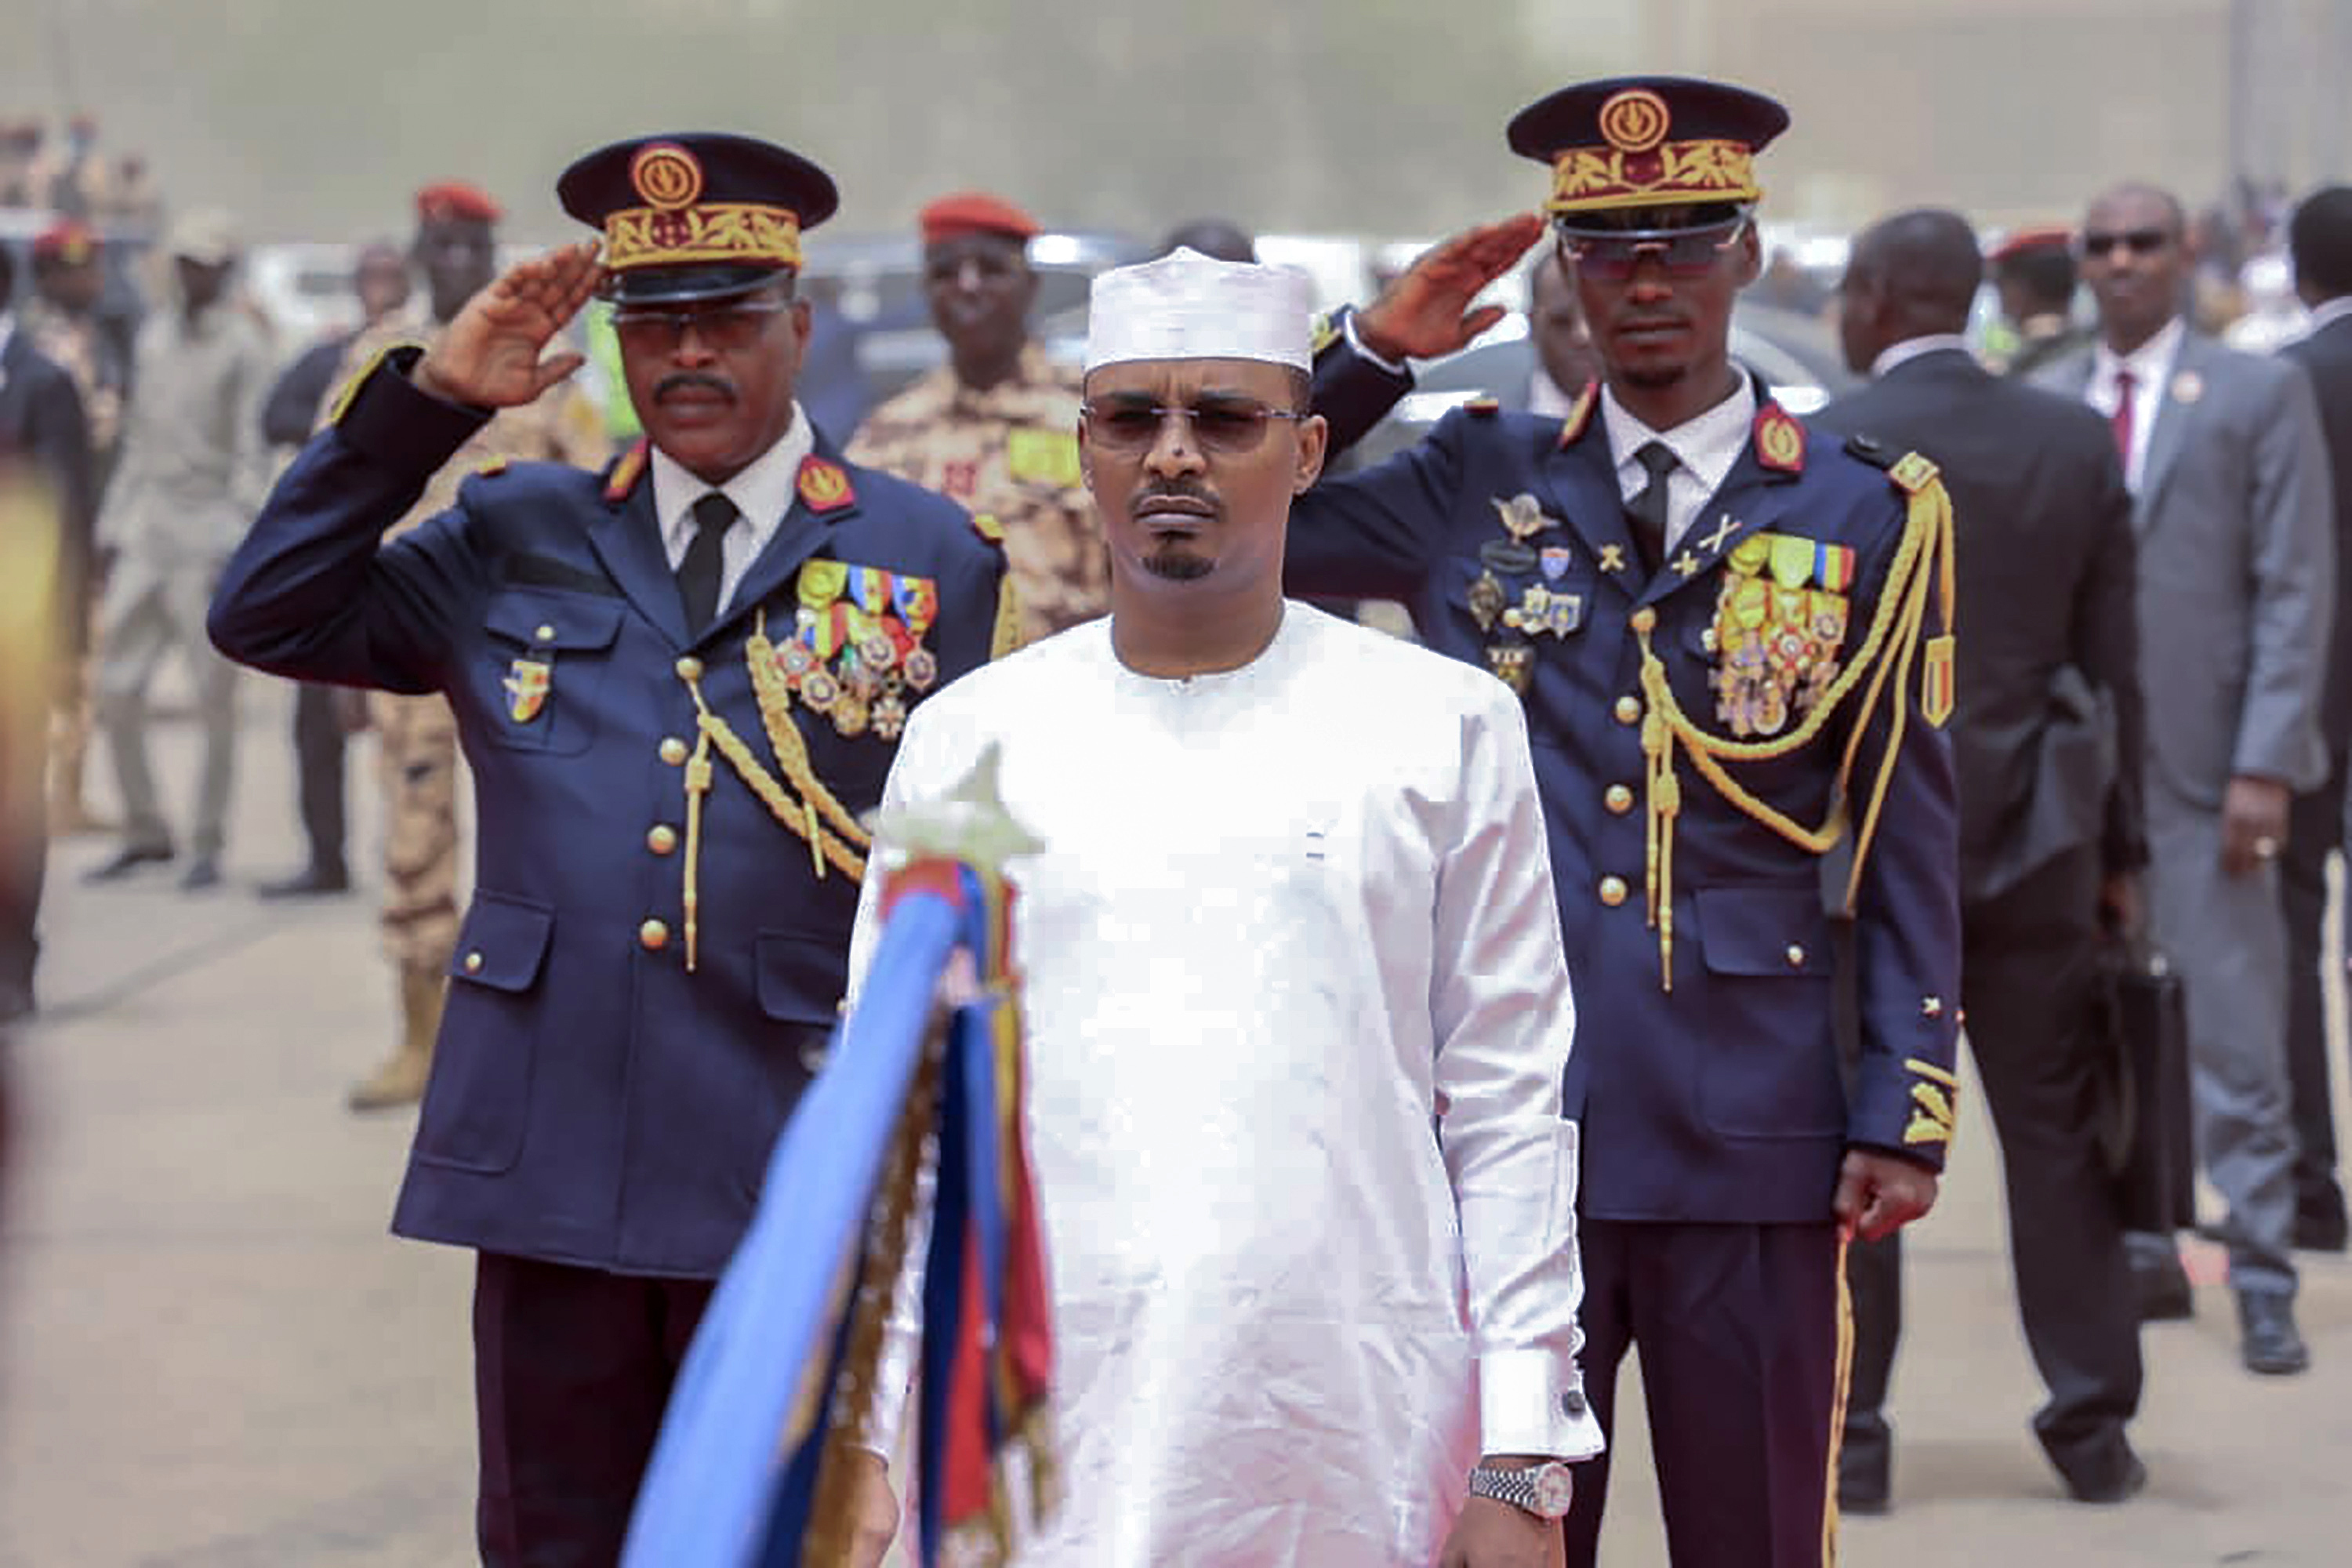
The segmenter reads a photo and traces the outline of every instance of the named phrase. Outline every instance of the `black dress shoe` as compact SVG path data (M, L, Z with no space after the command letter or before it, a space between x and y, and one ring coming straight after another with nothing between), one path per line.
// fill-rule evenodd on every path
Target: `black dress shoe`
M1841 1513L1860 1516L1880 1516L1889 1511L1891 1493L1891 1430L1882 1417L1866 1415L1847 1425L1838 1455L1837 1476L1837 1502Z
M182 879L180 886L184 891L202 891L216 888L223 880L216 858L207 855L194 857Z
M2290 1375L2306 1371L2310 1356L2294 1320L2292 1297L2283 1293L2242 1291L2238 1298L2242 1336L2242 1360L2248 1371L2265 1375Z
M2072 1474L2064 1476L2070 1494L2076 1501L2097 1505L2119 1504L2137 1496L2145 1489L2147 1479L2147 1468L2137 1455L2126 1448L2120 1466L2111 1468L2109 1474L2095 1480L2088 1478L2079 1479Z
M2134 1259L2130 1270L2140 1322L2188 1320L2194 1316L2193 1294L2187 1274L2176 1254L2154 1264Z
M109 860L85 873L83 879L86 883L98 884L123 879L144 865L167 863L174 858L174 850L169 846L133 846L125 847Z
M347 869L341 867L312 866L291 877L261 884L257 890L258 896L266 900L280 900L338 895L349 891L352 884Z

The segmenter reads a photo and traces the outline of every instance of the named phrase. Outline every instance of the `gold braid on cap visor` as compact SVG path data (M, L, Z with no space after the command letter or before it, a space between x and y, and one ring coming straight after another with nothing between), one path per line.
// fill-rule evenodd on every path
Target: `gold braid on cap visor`
M1576 147L1561 153L1555 159L1552 192L1545 209L1551 214L1618 209L1692 202L1754 202L1763 194L1755 181L1751 151L1745 143L1726 140L1668 142L1640 153L1608 147Z
M802 258L797 216L789 210L768 205L740 203L707 203L669 209L645 206L615 210L605 218L605 266L615 270L654 266L737 263L799 267Z

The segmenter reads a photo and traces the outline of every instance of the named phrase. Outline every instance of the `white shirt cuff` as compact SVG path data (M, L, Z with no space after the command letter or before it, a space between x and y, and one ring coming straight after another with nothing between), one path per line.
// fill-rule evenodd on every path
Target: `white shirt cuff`
M1349 309L1341 317L1341 331L1347 344L1360 357L1391 375L1403 376L1410 373L1406 364L1390 360L1370 350L1360 336L1357 325L1357 313Z
M1605 1442L1581 1388L1580 1378L1560 1379L1560 1358L1542 1349L1496 1351L1479 1358L1481 1453L1487 1456L1525 1455L1578 1461L1602 1452Z

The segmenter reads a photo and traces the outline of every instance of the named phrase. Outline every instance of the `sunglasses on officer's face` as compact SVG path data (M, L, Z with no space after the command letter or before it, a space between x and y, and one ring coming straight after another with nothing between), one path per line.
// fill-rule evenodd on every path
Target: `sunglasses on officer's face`
M1602 282L1616 283L1629 279L1644 256L1655 258L1667 278L1690 280L1706 275L1724 253L1737 245L1750 220L1745 212L1725 220L1703 226L1673 229L1601 230L1574 229L1555 222L1554 230L1562 247L1580 276Z
M2084 233L2082 241L2083 253L2089 258L2105 258L2119 246L2137 254L2150 255L2164 248L2172 237L2167 230L2160 228L2141 228L2119 232L2095 231Z

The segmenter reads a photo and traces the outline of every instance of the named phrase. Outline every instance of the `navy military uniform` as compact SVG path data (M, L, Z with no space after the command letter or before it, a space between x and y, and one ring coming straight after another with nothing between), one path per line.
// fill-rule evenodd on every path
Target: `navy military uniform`
M993 654L1017 620L994 531L941 498L845 462L819 436L777 531L705 629L690 631L681 579L664 552L643 446L599 475L551 464L495 465L464 482L454 506L381 547L378 541L485 419L412 384L413 348L386 356L291 467L226 572L211 617L214 640L238 660L290 678L446 697L475 775L479 815L477 887L449 966L451 993L394 1229L402 1235L481 1249L475 1329L482 1432L482 1550L490 1563L614 1561L674 1371L709 1290L751 1217L771 1144L815 1068L837 1011L867 839L858 818L877 804L907 708ZM832 210L831 182L782 151L732 138L687 137L591 154L565 182L617 183L625 219L628 180L736 206L729 234L772 237L779 196L803 225ZM656 234L606 250L614 288L629 299L719 298L773 280L782 251L711 262L710 231L690 205L667 231L700 247L683 260Z
M1860 1145L1939 1168L1953 1125L1959 945L1953 769L1941 723L1951 703L1949 510L1931 464L1811 434L1756 387L1758 414L1729 475L1653 571L1646 571L1593 387L1563 422L1475 405L1452 412L1423 445L1364 473L1324 481L1294 506L1286 576L1291 591L1402 600L1429 645L1494 670L1526 703L1580 1023L1565 1106L1580 1126L1586 1384L1605 1425L1622 1354L1638 1342L1676 1568L1820 1562L1832 1541L1833 1412L1848 1352L1834 1195L1845 1151ZM1654 79L1570 89L1534 110L1567 192L1612 99L1641 92L1688 138L1732 139L1699 125L1725 89ZM1405 386L1337 332L1317 362L1316 405L1342 439L1364 428ZM1584 1475L1567 1526L1570 1563L1592 1560L1606 1459ZM1671 170L1633 193L1656 206L1726 196L1671 188ZM1860 1023L1842 1063L1840 989ZM1778 126L1738 137L1751 151Z

